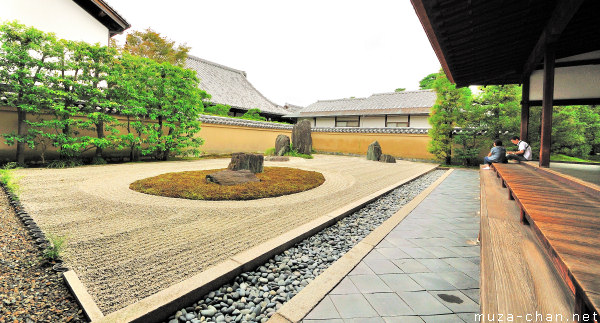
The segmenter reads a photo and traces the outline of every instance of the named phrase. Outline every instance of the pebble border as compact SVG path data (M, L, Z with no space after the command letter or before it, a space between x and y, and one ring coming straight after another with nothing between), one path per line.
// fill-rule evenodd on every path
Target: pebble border
M305 239L281 253L276 255L254 270L244 272L228 283L210 292L192 305L181 309L168 318L168 323L235 322L266 322L287 302L299 293L322 273L356 246L399 210L429 188L438 179L442 177L446 171L442 170L432 170L382 196L328 227Z
M8 190L4 184L0 184L0 185L9 199L9 203L14 210L18 218L19 218L26 229L30 236L34 241L39 252L43 252L46 248L50 246L50 242L37 224L33 219L24 209L17 196ZM58 273L60 271L55 269Z

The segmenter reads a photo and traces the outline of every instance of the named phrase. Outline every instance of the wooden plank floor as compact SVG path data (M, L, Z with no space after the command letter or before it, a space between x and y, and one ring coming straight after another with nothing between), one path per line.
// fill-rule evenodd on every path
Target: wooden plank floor
M600 248L600 199L596 196L556 180L533 168L516 164L494 164L495 169L523 212L522 214L551 256L551 260L576 299L576 311L583 313L598 312L600 305Z
M567 319L573 316L574 299L556 271L544 249L530 228L520 223L520 211L515 203L507 198L507 193L493 171L482 170L480 174L481 188L481 310L485 321L493 322L508 321L508 314L512 315L515 322L524 322L526 314L541 313L560 314Z

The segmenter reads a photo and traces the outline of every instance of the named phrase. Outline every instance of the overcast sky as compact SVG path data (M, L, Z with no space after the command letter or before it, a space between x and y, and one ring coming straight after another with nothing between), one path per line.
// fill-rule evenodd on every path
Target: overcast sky
M440 69L440 65L409 0L374 0L370 1L340 0L214 0L210 1L174 0L128 0L124 1L108 0L109 4L131 24L130 30L142 30L149 27L178 43L185 43L191 47L190 54L224 65L247 72L248 79L263 95L279 105L290 103L305 106L319 100L369 96L374 93L391 92L400 87L415 91L421 78Z

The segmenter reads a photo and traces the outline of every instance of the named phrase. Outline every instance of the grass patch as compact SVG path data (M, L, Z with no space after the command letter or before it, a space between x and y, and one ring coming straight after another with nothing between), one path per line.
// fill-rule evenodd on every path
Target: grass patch
M206 182L206 175L223 170L219 169L168 173L136 181L130 185L130 189L143 193L162 196L199 200L248 200L286 195L305 191L320 186L325 180L324 176L317 172L284 167L265 167L263 173L256 174L261 181L229 186L224 186Z
M12 194L11 197L12 199L17 200L19 199L20 187L18 184L18 178L15 177L12 169L4 167L6 168L0 169L0 183L5 186L8 191Z
M55 235L48 232L47 237L51 245L45 249L43 255L45 259L51 260L55 260L60 258L65 247L66 241L66 237L62 236Z
M312 155L308 154L302 154L297 151L298 150L293 149L291 143L290 145L290 149L286 154L285 152L284 156L297 157L308 159L312 159L314 158ZM274 147L267 149L264 154L266 156L273 156L276 154L275 149Z
M587 159L584 159L576 157L569 156L561 154L552 154L550 160L552 161L556 161L575 162L596 163L600 163L600 161Z

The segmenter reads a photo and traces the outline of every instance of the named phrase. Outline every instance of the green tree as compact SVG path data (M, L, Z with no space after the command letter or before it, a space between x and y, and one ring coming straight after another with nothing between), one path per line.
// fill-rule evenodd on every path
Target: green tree
M396 91L394 92L402 92L406 90L406 88L398 88L394 90Z
M83 151L96 147L95 156L95 162L103 162L103 149L114 147L118 131L116 128L117 120L115 116L116 111L116 103L108 96L107 85L107 79L109 71L113 67L116 53L116 49L105 46L92 45L85 43L78 43L77 49L83 52L80 56L86 58L79 63L82 71L79 81L78 92L78 99L83 102L83 108L80 112L86 117L86 120L79 123L79 127L83 129L95 131L97 137L85 136L80 136L80 147L76 150ZM104 131L108 131L108 135Z
M24 150L27 144L31 149L35 147L35 138L40 135L35 131L28 131L28 125L27 114L34 114L39 113L41 109L52 102L52 96L47 86L49 72L52 68L52 62L58 56L57 47L57 41L54 35L43 32L34 28L25 26L15 21L0 25L0 95L7 106L16 108L17 114L17 133L4 134L7 144L17 144L16 159L18 163L24 164L25 160Z
M134 55L135 55L152 59L160 63L167 62L179 66L183 66L190 48L184 44L181 44L176 47L174 42L149 28L144 31L134 31L126 36L126 43L122 49Z
M443 71L441 71L437 73L432 73L426 76L419 82L419 86L421 90L430 89L434 89L433 85L437 78L440 74L443 74Z
M204 109L205 112L216 115L223 116L227 116L232 106L220 104L215 104L213 105L206 105Z
M512 136L519 133L520 121L520 115L521 87L517 85L501 85L499 86L485 86L475 99L475 104L481 107L478 112L482 116L481 122L483 126L490 144L493 140L498 139L507 140Z
M107 94L116 105L117 111L127 119L123 126L128 133L121 133L119 140L119 148L123 149L128 148L130 153L129 156L131 161L138 160L142 150L142 146L144 142L143 135L150 132L153 126L151 122L146 122L146 117L148 113L147 107L151 105L154 101L154 95L151 88L146 85L147 80L158 77L156 69L152 69L149 67L157 63L149 59L136 56L125 52L121 57L114 61L113 67L109 71L107 78L108 85Z
M456 85L452 84L441 71L433 84L433 88L437 94L437 98L435 103L431 110L431 114L428 120L432 127L429 134L432 139L428 148L429 152L435 155L437 159L444 161L447 164L451 164L452 156L453 132L458 125L458 121L461 113L471 104L471 91L467 88L456 88Z
M152 153L158 160L167 160L172 153L181 155L190 154L199 155L198 147L203 143L202 139L195 136L200 130L200 123L198 119L203 110L203 101L207 96L206 92L198 88L199 81L195 72L165 62L161 64L148 63L148 68L155 71L155 76L147 81L154 94L153 100L147 107L149 119L156 120L156 124L152 127L152 131L147 134L147 142L151 145L143 153L148 154Z
M260 115L261 110L257 108L253 108L255 109L249 109L241 118L250 120L265 121L266 121L266 118Z

